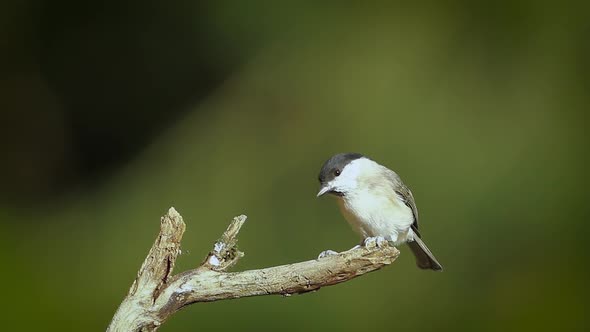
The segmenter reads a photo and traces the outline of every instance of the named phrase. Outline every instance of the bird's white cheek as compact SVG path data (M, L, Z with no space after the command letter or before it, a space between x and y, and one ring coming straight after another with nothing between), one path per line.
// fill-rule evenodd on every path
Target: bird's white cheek
M351 178L345 177L339 177L335 182L335 186L334 186L337 191L344 192L344 193L349 192L356 189L358 184L356 180Z

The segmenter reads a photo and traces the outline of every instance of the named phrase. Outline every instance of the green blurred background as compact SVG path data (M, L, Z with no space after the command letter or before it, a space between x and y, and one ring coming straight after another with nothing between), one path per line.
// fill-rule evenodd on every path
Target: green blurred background
M345 250L359 241L330 199L316 199L317 174L323 162L335 152L359 151L397 171L412 189L418 205L425 240L445 267L443 274L418 270L407 248L392 266L353 281L310 294L288 298L270 296L192 305L178 313L162 327L161 331L222 330L317 330L588 331L588 238L589 213L587 187L590 56L588 8L568 2L510 1L473 3L466 1L360 5L353 2L169 2L56 0L52 1L4 1L0 6L0 146L3 152L0 167L0 281L3 286L0 313L4 330L104 330L133 280L158 231L159 217L174 205L188 224L176 273L198 264L235 214L249 215L239 243L246 255L234 270L257 268L311 259L324 249Z

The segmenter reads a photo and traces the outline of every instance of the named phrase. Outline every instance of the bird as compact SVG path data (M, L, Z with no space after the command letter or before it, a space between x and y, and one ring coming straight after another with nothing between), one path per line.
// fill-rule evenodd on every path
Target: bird
M379 243L387 241L395 246L407 243L416 259L416 265L421 269L428 269L436 271L442 271L443 267L423 241L418 228L418 212L412 192L402 181L397 173L367 157L359 153L338 153L329 159L322 165L318 178L321 185L317 197L330 194L336 197L337 203L343 216L356 232L361 236L362 244L373 242Z

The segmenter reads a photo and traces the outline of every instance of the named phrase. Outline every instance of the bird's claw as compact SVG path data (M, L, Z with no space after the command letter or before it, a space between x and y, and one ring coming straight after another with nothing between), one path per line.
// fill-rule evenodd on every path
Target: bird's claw
M336 255L338 254L338 252L331 250L324 250L326 251L322 251L318 256L318 260L319 259L329 256Z
M379 236L375 237L370 237L366 238L363 242L363 245L367 248L380 248L384 247L388 245L388 241L383 237L382 236Z

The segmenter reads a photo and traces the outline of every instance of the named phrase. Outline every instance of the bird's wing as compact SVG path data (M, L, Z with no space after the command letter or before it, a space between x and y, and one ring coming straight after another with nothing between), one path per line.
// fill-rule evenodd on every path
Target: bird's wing
M391 170L383 166L388 179L393 189L398 196L403 202L407 206L411 209L414 219L412 226L411 225L412 229L417 236L420 237L418 230L418 211L412 193L408 187L404 184L398 174Z
M406 206L407 206L412 210L414 221L412 225L412 229L417 236L420 237L418 230L418 211L412 193L408 187L399 180L399 182L395 189L395 191L399 196Z
M395 191L400 197L406 206L412 209L412 213L414 216L414 221L412 224L412 229L420 238L420 234L418 231L418 210L414 201L414 197L412 193L408 187L402 183Z

